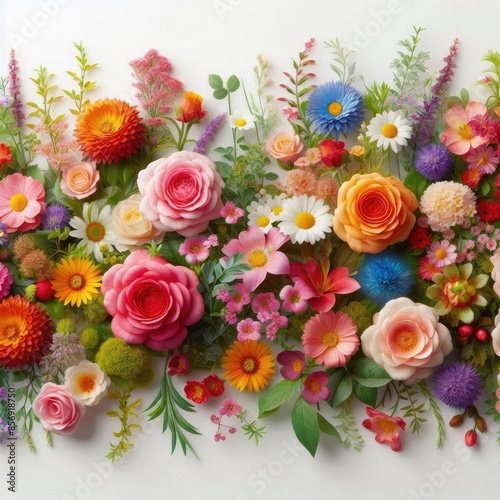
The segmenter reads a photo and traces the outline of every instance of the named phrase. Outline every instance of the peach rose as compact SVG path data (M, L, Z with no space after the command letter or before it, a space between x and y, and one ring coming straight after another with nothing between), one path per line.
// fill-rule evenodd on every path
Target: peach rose
M497 356L500 356L500 311L499 311L496 316L494 320L494 325L495 325L492 331L491 332L492 346L494 351ZM500 373L499 376L500 378Z
M76 366L72 366L66 369L65 374L65 387L72 396L82 401L87 406L92 406L97 404L107 393L107 389L111 382L109 378L101 369L97 363L93 363L87 360L83 360Z
M392 379L413 383L427 377L431 374L433 367L439 366L443 361L445 356L451 352L453 347L450 333L447 327L438 322L439 317L433 308L423 304L414 302L407 298L398 298L388 302L379 313L374 314L373 325L367 328L361 336L361 344L364 355L373 360L383 367Z
M299 136L291 132L281 132L271 137L266 144L266 148L270 155L281 162L286 164L289 161L293 162L298 159L304 146Z
M65 195L72 198L83 199L89 196L95 192L100 175L96 168L96 162L87 163L82 161L74 163L62 172L61 189Z
M415 195L398 179L394 177L385 177L377 172L369 174L356 174L350 180L343 183L338 192L338 204L334 214L333 228L337 236L348 244L354 252L375 254L382 251L392 244L403 241L407 238L415 223L416 218L412 212L418 208L418 201Z
M144 248L145 244L150 243L152 239L156 245L162 241L165 233L155 228L149 219L148 220L140 210L140 204L143 198L139 195L135 194L117 204L114 209L112 214L115 227L118 234L118 242L115 246L120 251L128 250L132 251Z

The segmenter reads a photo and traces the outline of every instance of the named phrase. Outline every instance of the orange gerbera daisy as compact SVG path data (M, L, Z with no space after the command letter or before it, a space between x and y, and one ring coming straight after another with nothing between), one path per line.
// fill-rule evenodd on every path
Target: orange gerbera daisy
M254 389L257 393L268 385L275 371L274 369L275 363L273 354L269 346L262 342L256 341L248 340L244 342L236 341L226 352L226 356L222 357L223 362L222 367L225 371L223 375L231 384L241 391L246 389L251 393Z
M16 295L0 301L0 366L7 368L20 368L40 362L50 342L52 330L52 321L45 311L41 309L38 303L33 304L27 298Z
M90 160L99 163L116 163L123 158L129 158L138 151L143 140L145 129L136 106L132 106L126 102L116 99L103 99L87 105L84 110L78 117L75 129L75 136L80 147L84 154L89 156Z
M61 261L53 272L52 287L55 291L55 296L66 305L69 303L72 306L76 304L78 308L82 303L85 304L98 295L98 289L101 285L102 276L99 268L93 264L90 259L78 257L69 257Z

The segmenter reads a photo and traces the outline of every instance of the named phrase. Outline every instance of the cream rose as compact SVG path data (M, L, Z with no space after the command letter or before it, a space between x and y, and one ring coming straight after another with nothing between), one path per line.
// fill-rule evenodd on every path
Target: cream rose
M282 132L273 136L267 141L266 146L267 151L276 159L283 163L287 163L289 161L293 162L299 158L300 154L304 147L303 143L300 140L299 136L291 132Z
M130 196L128 199L122 201L117 204L113 211L113 220L118 236L118 242L115 246L120 251L128 250L132 251L144 248L145 244L150 243L152 239L157 245L161 242L165 233L155 228L149 219L148 220L140 210L140 205L142 198L139 194Z
M61 189L68 197L79 199L83 199L89 196L95 192L100 175L97 170L95 162L88 163L83 161L74 163L62 172Z
M111 382L107 375L101 369L98 364L85 360L75 366L69 367L65 373L65 387L72 396L82 401L87 406L92 406L97 404L107 393L107 389Z
M450 333L447 327L438 322L439 317L433 308L426 305L414 302L407 298L399 298L388 302L379 313L375 314L373 318L373 325L366 329L361 337L362 350L366 357L372 359L384 368L392 379L413 383L427 377L431 374L433 367L439 366L443 361L445 356L452 351L452 343Z

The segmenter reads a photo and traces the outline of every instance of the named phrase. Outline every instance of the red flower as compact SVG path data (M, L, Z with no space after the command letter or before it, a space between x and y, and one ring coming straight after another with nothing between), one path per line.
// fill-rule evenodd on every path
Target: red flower
M9 162L12 161L12 156L10 147L3 143L1 143L0 146L0 170L4 164Z
M400 432L405 430L406 424L400 417L393 418L386 414L367 406L366 413L370 418L363 421L361 425L377 434L375 438L378 443L388 443L393 451L400 451L402 444L399 436Z
M177 110L177 119L179 122L188 123L194 120L197 122L201 120L205 116L206 112L205 110L202 110L202 104L203 98L198 94L191 92L185 92L181 104Z
M190 365L188 358L184 354L180 353L175 353L170 359L168 363L168 375L171 376L178 375L182 375L186 374L189 370Z
M413 250L422 250L426 248L431 243L432 237L426 228L420 226L416 226L410 233L408 240Z
M211 396L217 397L221 396L224 392L225 388L224 387L224 381L216 375L210 375L203 379L203 383L207 388L210 395Z
M344 148L345 144L341 141L337 142L331 139L325 139L327 140L320 141L318 145L320 149L321 153L321 159L326 166L329 167L335 166L336 167L340 167L342 163L341 158L343 154L347 154L349 152Z
M477 212L483 222L494 222L500 219L500 202L494 201L481 200L477 205Z
M466 171L462 173L462 182L466 185L472 189L476 188L481 180L482 176L480 167L475 169L473 168L474 169L469 169Z
M206 402L210 395L208 388L201 382L191 380L186 382L184 389L187 398L194 402L198 404L202 404Z

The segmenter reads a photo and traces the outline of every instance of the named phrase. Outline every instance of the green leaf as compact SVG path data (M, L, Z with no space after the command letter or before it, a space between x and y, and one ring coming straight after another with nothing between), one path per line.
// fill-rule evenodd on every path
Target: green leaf
M366 358L360 358L349 364L349 368L352 378L365 387L370 388L374 388L383 386L389 383L392 380L385 370L373 360Z
M210 74L208 78L208 82L210 87L215 90L222 89L223 87L223 83L222 79L219 75L215 74Z
M238 78L234 75L232 75L228 78L227 83L227 89L229 93L231 93L237 90L240 86L240 82Z
M337 439L342 443L342 439L339 433L336 428L319 413L317 413L318 423L320 431Z
M353 383L353 387L354 393L359 400L369 406L375 407L377 403L377 389L374 387L366 387L355 381Z
M292 410L292 426L297 437L300 442L314 458L319 442L320 430L318 421L317 412L306 402L299 396Z
M353 389L352 386L352 381L348 374L345 370L341 368L336 371L330 376L329 385L331 392L331 396L329 402L330 406L337 406L347 400L351 394Z
M272 172L267 172L264 177L268 180L275 180L279 178L279 177L276 173Z
M39 181L43 184L45 184L45 179L43 173L38 166L39 165L31 165L26 168L26 175L31 177Z
M220 100L224 99L228 94L228 92L225 88L221 88L219 89L214 90L213 95L214 98Z
M300 379L294 381L282 380L275 385L263 396L258 400L259 412L258 418L262 418L268 416L273 410L277 410L282 404L288 400L295 394L300 383Z

